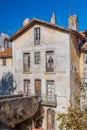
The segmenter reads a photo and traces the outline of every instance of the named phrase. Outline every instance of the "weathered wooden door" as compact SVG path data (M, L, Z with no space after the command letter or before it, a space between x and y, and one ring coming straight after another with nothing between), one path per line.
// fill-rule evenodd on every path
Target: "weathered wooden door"
M39 95L41 95L41 80L37 79L35 81L35 93Z

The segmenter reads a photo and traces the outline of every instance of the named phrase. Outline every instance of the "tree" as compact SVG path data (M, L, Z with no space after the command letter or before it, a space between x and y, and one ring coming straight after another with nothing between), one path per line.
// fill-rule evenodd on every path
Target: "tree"
M87 128L87 112L85 111L86 110L81 108L79 103L77 102L75 105L71 106L68 108L68 112L66 113L58 113L57 116L57 120L61 122L60 123L59 126L60 130L86 130Z

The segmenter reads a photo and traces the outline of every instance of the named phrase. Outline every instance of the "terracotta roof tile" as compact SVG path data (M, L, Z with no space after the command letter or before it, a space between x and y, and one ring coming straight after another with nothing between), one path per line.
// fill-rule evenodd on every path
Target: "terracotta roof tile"
M87 36L83 33L85 32L80 32L80 34L84 37L85 37Z
M0 58L7 57L12 57L12 48L9 48L4 51L0 52Z

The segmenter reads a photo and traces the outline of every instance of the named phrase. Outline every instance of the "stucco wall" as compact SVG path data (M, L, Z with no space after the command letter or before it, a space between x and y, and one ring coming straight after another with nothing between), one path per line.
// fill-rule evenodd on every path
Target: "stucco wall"
M31 83L31 93L33 93L35 92L34 87L34 80L38 78L39 79L41 79L41 90L42 94L46 94L46 80L50 79L55 81L55 94L56 92L57 96L61 96L66 97L66 104L70 103L69 102L70 90L70 81L69 77L70 73L70 63L69 58L70 60L69 53L69 34L58 31L44 27L44 26L35 25L34 27L33 27L21 36L14 41L12 45L13 45L13 59L14 69L18 85L17 87L18 91L23 91L23 79L30 79ZM46 67L45 52L48 51L54 51L54 55L55 61L54 60L55 67L55 71L52 73L46 73L46 70L45 65ZM23 73L23 53L25 52L29 52L30 54L30 73L27 74ZM34 45L34 28L36 27L40 27L41 29L41 38L40 45ZM34 62L34 52L38 52L36 51L40 51L41 57L41 61L39 65L35 65ZM58 101L58 104L62 102L60 101Z
M35 93L35 79L41 79L41 94L45 94L47 93L46 90L47 90L46 85L46 81L49 80L54 80L55 88L55 93L57 96L57 106L58 107L54 108L55 113L60 112L65 112L70 104L70 51L69 34L65 32L63 32L56 30L50 29L46 27L37 25L36 25L33 27L18 38L12 43L13 47L13 62L15 75L17 83L17 88L16 92L24 92L24 82L23 84L24 79L29 79L30 81L31 93ZM54 53L54 72L48 73L46 71L46 51L53 51ZM24 73L23 70L23 53L26 53L24 52L29 52L30 54L30 72L28 73ZM34 28L36 27L40 27L41 31L41 36L40 45L34 45ZM40 64L36 65L34 62L34 52L37 52L40 51ZM47 120L46 113L48 107L44 107L44 114L43 127L46 129ZM55 122L55 125L56 129L58 129L57 124L57 122ZM55 117L55 121L56 121L56 115Z

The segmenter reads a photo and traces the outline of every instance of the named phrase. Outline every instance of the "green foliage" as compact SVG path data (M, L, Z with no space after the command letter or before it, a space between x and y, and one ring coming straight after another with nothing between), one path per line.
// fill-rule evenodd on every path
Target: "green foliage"
M79 105L77 105L69 108L67 113L62 113L64 114L58 113L57 118L58 122L59 120L60 122L59 126L60 130L86 130L87 126L87 112L81 110L81 107L80 109Z

